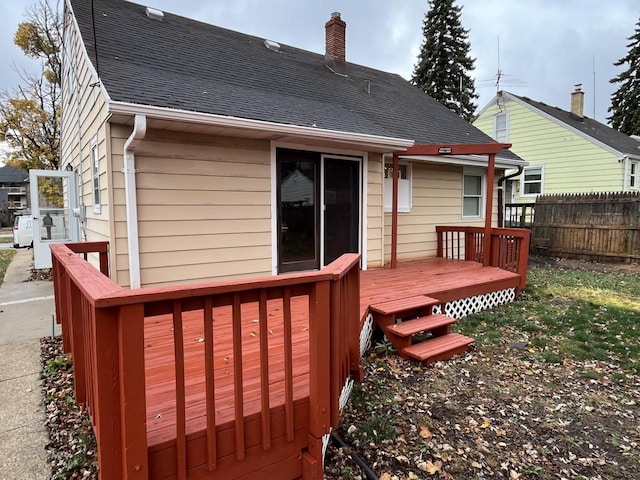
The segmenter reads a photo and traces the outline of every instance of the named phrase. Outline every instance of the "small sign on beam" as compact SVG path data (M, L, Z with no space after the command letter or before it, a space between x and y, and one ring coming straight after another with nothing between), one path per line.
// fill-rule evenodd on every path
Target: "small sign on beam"
M438 153L441 154L448 154L452 153L452 147L439 147L438 149Z

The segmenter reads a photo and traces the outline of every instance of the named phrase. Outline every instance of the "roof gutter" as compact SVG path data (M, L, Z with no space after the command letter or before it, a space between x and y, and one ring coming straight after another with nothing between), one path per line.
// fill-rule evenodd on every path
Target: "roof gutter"
M124 169L123 169L125 184L125 205L127 226L128 240L129 278L130 288L139 288L141 285L138 223L136 185L135 150L145 136L147 126L146 117L140 114L136 114L132 133L126 141L124 147Z
M398 138L355 133L264 121L250 119L167 108L123 102L109 101L107 108L108 112L113 115L142 115L150 119L156 119L221 127L259 131L282 135L302 136L307 138L337 141L341 143L356 144L382 151L405 150L415 144L414 140Z
M505 212L504 205L505 207L504 196L504 182L509 179L513 178L520 175L524 171L524 166L520 165L516 172L508 175L504 175L498 179L498 227L504 227L504 216Z

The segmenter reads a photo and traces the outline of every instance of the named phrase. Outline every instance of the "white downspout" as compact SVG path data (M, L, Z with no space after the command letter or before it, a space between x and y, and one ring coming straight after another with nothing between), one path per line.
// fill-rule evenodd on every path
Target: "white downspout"
M141 286L140 275L140 264L139 247L137 206L136 185L135 150L146 134L146 115L135 114L134 129L124 145L124 166L123 170L125 183L125 205L127 225L128 241L128 252L129 266L130 288L138 288Z

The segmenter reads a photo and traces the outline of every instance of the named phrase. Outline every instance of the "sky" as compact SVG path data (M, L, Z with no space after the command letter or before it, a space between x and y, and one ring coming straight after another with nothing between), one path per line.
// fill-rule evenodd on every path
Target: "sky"
M570 94L576 84L581 83L585 92L585 114L606 124L611 95L617 87L608 81L622 71L623 67L614 67L613 63L628 53L627 43L640 17L640 2L632 0L455 0L462 8L461 23L468 30L472 57L476 58L474 72L479 108L485 105L495 96L498 69L503 72L499 88L568 110L570 106ZM324 53L324 24L333 12L339 12L347 25L347 61L399 74L408 80L411 76L422 41L422 25L428 6L427 0L403 0L395 2L387 0L195 0L145 0L145 5L318 53ZM36 0L3 0L3 13L0 17L0 90L15 88L21 81L16 70L24 69L37 72L40 64L26 58L13 43L13 36L26 11Z

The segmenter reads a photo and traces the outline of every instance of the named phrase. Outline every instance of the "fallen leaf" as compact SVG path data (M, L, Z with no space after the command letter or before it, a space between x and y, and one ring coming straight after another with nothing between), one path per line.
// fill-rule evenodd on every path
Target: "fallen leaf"
M429 461L423 462L421 463L424 463L424 468L421 468L420 464L419 463L418 468L432 475L436 473L440 470L442 466L442 462L438 460L439 461L433 462Z
M419 433L420 437L425 438L423 439L430 438L433 436L433 435L431 431L425 426L422 426Z
M491 425L491 420L487 419L480 425L480 428L486 429L487 428Z

